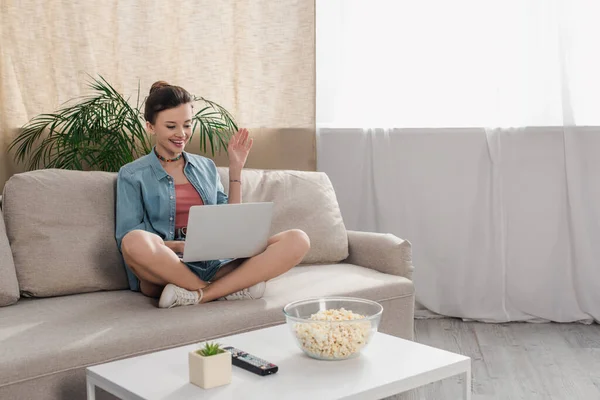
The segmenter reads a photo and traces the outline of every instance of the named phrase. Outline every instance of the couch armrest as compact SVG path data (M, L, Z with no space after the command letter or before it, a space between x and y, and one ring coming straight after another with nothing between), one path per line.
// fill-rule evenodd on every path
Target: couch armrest
M384 273L408 278L412 280L412 254L411 245L409 241L401 239L392 234L375 233L354 231L348 231L349 256L344 262L365 267Z

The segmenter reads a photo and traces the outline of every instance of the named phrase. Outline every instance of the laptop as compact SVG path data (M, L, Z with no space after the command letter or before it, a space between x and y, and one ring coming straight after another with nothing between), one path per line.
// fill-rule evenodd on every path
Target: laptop
M192 262L234 258L248 258L259 254L265 250L270 236L271 225L274 203L270 202L210 205L192 206L189 211L189 216L182 260L186 262Z

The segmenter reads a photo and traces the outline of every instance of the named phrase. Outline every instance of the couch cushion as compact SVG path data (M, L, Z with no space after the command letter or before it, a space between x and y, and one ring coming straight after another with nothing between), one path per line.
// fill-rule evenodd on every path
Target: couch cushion
M243 202L256 202L271 201L275 203L271 234L290 229L301 229L307 233L311 241L311 249L304 258L303 263L334 263L346 259L348 255L348 243L346 230L333 187L327 175L320 172L260 170L244 169L242 177L242 190ZM228 189L228 169L221 167L219 173L224 186Z
M115 195L116 173L90 172L48 169L14 175L5 185L3 207L7 230L22 295L40 297L128 288L123 262L117 247L114 234Z
M378 301L403 298L412 303L414 290L412 282L402 277L388 275L350 264L300 266L269 282L263 299L252 301L215 302L207 304L169 309L156 309L156 301L130 291L101 292L43 299L23 299L14 306L0 309L0 352L3 361L0 365L0 386L45 374L89 365L157 350L201 341L284 322L282 308L288 302L313 296L340 295L358 296ZM391 318L411 323L413 315L402 315L413 307L404 307L400 309L384 309L384 319Z
M5 225L2 212L0 210L0 306L5 306L13 304L19 300L19 288L12 254L8 238L6 234Z

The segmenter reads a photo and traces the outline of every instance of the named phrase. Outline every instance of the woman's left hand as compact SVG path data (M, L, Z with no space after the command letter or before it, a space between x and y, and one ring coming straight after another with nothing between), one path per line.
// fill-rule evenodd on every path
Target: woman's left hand
M229 165L230 169L234 168L241 169L243 168L245 164L253 142L253 138L249 138L249 133L246 128L242 128L235 134L231 138L228 145L228 149Z

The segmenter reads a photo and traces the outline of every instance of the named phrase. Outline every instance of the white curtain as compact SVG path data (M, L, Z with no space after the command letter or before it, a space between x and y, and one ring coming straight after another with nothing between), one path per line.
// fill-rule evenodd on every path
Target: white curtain
M417 300L430 310L443 315L494 322L522 320L585 321L600 320L600 248L593 244L600 239L600 158L600 101L600 57L596 57L596 40L600 35L600 1L515 1L359 1L317 1L317 83L318 169L330 174L348 228L393 233L413 242Z

